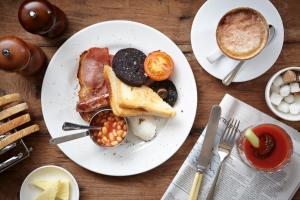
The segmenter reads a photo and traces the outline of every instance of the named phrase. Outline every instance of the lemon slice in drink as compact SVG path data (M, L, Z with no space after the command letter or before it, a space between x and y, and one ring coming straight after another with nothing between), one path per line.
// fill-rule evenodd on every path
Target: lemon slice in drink
M247 129L245 132L245 136L248 141L250 142L253 147L258 148L259 148L259 139L253 131L252 129Z

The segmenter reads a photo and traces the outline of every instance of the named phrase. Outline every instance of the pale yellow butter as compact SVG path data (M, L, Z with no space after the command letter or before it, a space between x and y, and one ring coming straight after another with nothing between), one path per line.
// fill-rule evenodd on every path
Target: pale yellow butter
M65 179L53 180L45 180L37 179L32 181L32 184L41 189L46 191L51 187L56 184L57 184L57 191L55 195L55 197L56 197L62 200L69 200L69 196L70 184L69 180ZM56 183L57 181L58 183L58 184Z
M58 190L60 184L59 181L54 182L49 188L48 188L38 195L35 200L55 200Z

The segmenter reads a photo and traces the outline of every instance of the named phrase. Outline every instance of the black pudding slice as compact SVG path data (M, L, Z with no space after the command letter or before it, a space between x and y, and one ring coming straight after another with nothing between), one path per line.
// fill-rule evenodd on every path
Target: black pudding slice
M121 80L127 84L131 86L140 86L144 84L148 79L149 78L145 75L144 68L144 63L146 56L143 52L137 49L133 48L125 48L127 49L122 49L120 50L114 55L112 63L112 67L117 77Z

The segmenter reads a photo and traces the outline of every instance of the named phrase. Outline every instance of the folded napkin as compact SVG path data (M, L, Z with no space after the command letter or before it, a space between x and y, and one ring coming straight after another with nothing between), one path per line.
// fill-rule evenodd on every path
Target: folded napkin
M222 120L219 124L216 142L217 143L226 126L224 121L233 118L241 120L239 130L244 130L250 126L265 123L270 123L278 125L285 129L292 138L294 150L291 160L287 166L281 171L273 173L260 173L244 164L238 155L237 148L234 147L228 159L223 164L215 190L214 199L221 200L228 199L233 200L237 199L274 200L291 199L299 187L300 183L300 133L296 130L273 118L263 113L243 102L227 94L226 94L220 104L222 108ZM164 200L181 200L188 199L194 176L196 172L197 158L201 149L205 131L204 130L190 153L166 191L162 198ZM216 171L220 163L216 148L209 168L205 173L200 190L199 200L206 199L207 195L215 176Z

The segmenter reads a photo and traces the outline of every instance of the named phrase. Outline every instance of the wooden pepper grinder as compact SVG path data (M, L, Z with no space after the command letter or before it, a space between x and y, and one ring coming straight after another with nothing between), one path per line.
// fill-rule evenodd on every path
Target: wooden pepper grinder
M29 43L27 43L19 38L15 36L5 36L0 38L0 69L2 69L11 72L17 72L25 76L32 75L38 72L42 68L44 64L46 59L45 55L42 50L38 47Z
M62 34L66 27L67 23L66 17L64 13L57 7L45 0L25 0L21 5L19 9L18 16L20 22L24 29L31 33L36 34L47 37L52 38L56 37Z

